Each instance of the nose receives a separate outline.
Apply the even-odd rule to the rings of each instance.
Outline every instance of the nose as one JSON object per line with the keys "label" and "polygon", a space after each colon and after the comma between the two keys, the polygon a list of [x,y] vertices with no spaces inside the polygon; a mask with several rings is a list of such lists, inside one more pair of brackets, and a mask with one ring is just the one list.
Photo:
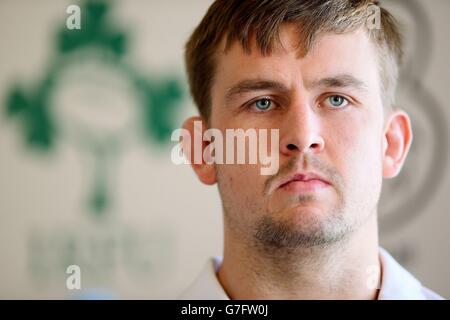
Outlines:
{"label": "nose", "polygon": [[303,103],[291,108],[285,115],[286,117],[283,122],[280,129],[280,151],[282,155],[289,156],[306,153],[315,154],[321,153],[325,146],[325,142],[321,134],[320,118],[308,104]]}

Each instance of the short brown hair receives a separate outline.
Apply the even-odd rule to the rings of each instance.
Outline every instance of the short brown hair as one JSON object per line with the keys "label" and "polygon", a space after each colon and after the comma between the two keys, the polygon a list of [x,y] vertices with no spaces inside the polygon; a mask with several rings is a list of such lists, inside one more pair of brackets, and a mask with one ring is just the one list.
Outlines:
{"label": "short brown hair", "polygon": [[296,25],[299,37],[299,49],[301,55],[305,55],[310,49],[318,35],[326,32],[341,33],[351,32],[365,25],[372,13],[370,7],[376,5],[380,12],[380,29],[367,29],[379,52],[379,65],[382,91],[384,96],[384,104],[390,106],[394,103],[394,99],[399,67],[402,56],[402,45],[401,36],[394,18],[386,9],[379,7],[379,1],[369,0],[216,0],[210,7],[203,19],[194,31],[186,44],[185,59],[187,73],[191,94],[202,116],[209,120],[211,105],[211,88],[214,76],[216,62],[214,58],[218,47],[222,40],[226,37],[226,51],[234,41],[239,41],[246,52],[250,50],[250,42],[253,36],[257,45],[262,54],[270,54],[279,39],[279,30],[281,25],[285,23],[292,23]]}

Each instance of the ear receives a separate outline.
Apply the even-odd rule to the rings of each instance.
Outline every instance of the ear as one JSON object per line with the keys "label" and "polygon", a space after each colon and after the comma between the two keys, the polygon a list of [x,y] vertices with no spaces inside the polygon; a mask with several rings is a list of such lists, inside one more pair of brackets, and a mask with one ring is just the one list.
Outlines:
{"label": "ear", "polygon": [[189,117],[181,126],[191,134],[187,138],[191,140],[186,142],[183,138],[182,147],[184,153],[199,179],[203,184],[212,185],[216,183],[216,169],[214,164],[209,164],[205,163],[203,156],[204,151],[210,142],[208,141],[203,141],[204,132],[207,130],[206,125],[206,121],[200,116]]}
{"label": "ear", "polygon": [[383,149],[383,178],[393,178],[398,175],[404,163],[412,142],[412,131],[410,118],[407,113],[401,110],[395,110],[387,117],[384,130]]}

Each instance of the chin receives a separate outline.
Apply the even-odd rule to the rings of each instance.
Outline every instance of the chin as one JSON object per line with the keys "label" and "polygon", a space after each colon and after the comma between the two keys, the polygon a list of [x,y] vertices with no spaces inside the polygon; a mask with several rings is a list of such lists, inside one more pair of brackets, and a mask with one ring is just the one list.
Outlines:
{"label": "chin", "polygon": [[326,220],[332,213],[328,210],[322,206],[316,203],[312,203],[308,204],[299,204],[293,207],[283,210],[281,214],[282,217],[285,218],[297,220],[300,222],[305,220],[305,219],[318,221],[322,220]]}

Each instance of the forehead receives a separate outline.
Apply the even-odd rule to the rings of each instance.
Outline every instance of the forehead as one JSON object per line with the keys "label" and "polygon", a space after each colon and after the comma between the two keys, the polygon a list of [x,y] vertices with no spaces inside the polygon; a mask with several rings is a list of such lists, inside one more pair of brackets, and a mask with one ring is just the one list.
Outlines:
{"label": "forehead", "polygon": [[362,29],[347,34],[323,34],[318,37],[309,51],[303,56],[299,56],[298,39],[295,27],[289,25],[285,25],[280,28],[280,42],[281,46],[277,46],[269,55],[263,55],[253,39],[250,44],[250,53],[245,52],[240,43],[235,41],[226,52],[224,42],[216,54],[216,70],[212,87],[212,96],[213,100],[221,95],[235,83],[248,79],[267,79],[282,82],[288,87],[304,86],[305,83],[316,81],[321,78],[330,77],[342,74],[350,75],[363,81],[367,87],[377,91],[379,87],[379,76],[376,50],[367,33]]}

